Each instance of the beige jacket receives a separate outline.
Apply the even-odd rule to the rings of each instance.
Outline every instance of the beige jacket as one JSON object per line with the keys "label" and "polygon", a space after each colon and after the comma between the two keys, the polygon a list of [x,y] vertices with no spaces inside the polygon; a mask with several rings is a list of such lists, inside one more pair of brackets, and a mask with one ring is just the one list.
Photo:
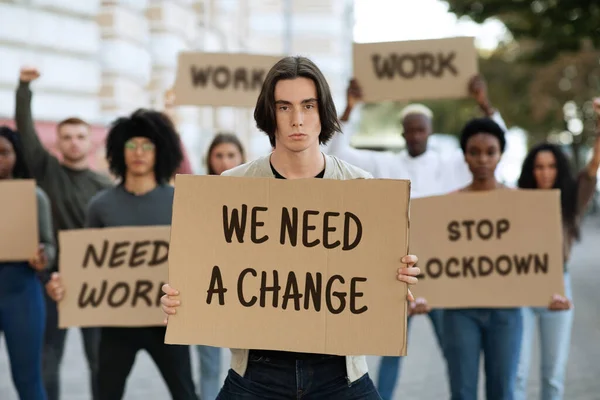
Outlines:
{"label": "beige jacket", "polygon": [[[349,164],[333,156],[325,155],[325,168],[324,179],[348,180],[349,179],[372,179],[372,175],[365,171]],[[254,161],[239,166],[223,173],[222,176],[247,177],[268,177],[275,178],[270,166],[270,156],[265,156]],[[368,370],[367,364],[365,356],[346,356],[347,377],[350,382],[354,382],[363,376]],[[244,376],[248,363],[249,353],[249,349],[231,349],[232,355],[231,368],[241,376]]]}

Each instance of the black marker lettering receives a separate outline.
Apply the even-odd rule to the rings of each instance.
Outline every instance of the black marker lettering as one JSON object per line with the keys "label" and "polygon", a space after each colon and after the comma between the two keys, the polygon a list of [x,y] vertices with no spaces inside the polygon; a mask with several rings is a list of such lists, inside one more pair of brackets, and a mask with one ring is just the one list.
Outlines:
{"label": "black marker lettering", "polygon": [[206,299],[207,304],[211,304],[213,294],[217,293],[219,296],[219,305],[225,305],[225,298],[224,294],[229,290],[224,287],[222,277],[219,266],[214,266],[212,271],[210,283],[207,292],[207,301]]}

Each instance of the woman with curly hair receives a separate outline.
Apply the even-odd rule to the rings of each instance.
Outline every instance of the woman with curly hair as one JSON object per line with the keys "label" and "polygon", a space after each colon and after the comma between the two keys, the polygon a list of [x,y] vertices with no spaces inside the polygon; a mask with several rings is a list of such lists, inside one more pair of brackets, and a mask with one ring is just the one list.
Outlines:
{"label": "woman with curly hair", "polygon": [[[0,262],[0,333],[4,333],[10,362],[12,378],[17,392],[21,400],[43,400],[47,399],[42,378],[42,350],[45,321],[45,306],[42,286],[36,273],[42,271],[53,263],[56,251],[53,234],[50,203],[47,196],[41,189],[37,188],[36,192],[39,236],[39,248],[30,260]],[[26,165],[20,140],[18,134],[7,127],[2,126],[0,130],[0,181],[16,179],[32,179]]]}
{"label": "woman with curly hair", "polygon": [[[174,189],[168,183],[183,159],[179,137],[170,118],[159,112],[141,109],[136,111],[130,116],[117,119],[111,126],[106,143],[106,154],[111,172],[120,179],[120,184],[115,187],[101,192],[89,202],[85,227],[92,228],[139,226],[171,225],[172,208]],[[161,373],[174,400],[197,400],[192,378],[189,346],[169,345],[164,343],[166,327],[101,327],[100,352],[98,379],[101,400],[120,400],[123,396],[127,379],[139,350],[146,350],[154,361]],[[64,296],[64,289],[58,277],[53,276],[51,294],[58,302]]]}
{"label": "woman with curly hair", "polygon": [[597,181],[596,177],[600,166],[600,98],[594,102],[598,122],[597,135],[591,160],[583,170],[575,177],[572,173],[566,156],[558,146],[546,143],[538,145],[529,152],[524,161],[518,184],[521,189],[560,189],[563,227],[564,285],[567,298],[562,303],[553,301],[548,308],[541,307],[537,308],[529,307],[522,309],[523,319],[523,337],[517,381],[516,400],[523,400],[527,398],[527,384],[530,366],[533,336],[536,323],[539,325],[541,365],[541,400],[561,400],[564,395],[564,382],[570,344],[570,339],[573,322],[573,311],[571,303],[572,294],[570,276],[567,265],[573,244],[580,238],[580,225],[581,219],[594,194]]}

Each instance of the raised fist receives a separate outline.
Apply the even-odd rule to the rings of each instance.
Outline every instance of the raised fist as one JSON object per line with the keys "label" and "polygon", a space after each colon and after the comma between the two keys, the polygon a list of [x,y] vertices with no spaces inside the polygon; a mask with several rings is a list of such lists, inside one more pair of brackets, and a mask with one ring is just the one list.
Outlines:
{"label": "raised fist", "polygon": [[37,68],[31,67],[22,67],[20,71],[20,81],[25,82],[31,82],[38,78],[40,74]]}

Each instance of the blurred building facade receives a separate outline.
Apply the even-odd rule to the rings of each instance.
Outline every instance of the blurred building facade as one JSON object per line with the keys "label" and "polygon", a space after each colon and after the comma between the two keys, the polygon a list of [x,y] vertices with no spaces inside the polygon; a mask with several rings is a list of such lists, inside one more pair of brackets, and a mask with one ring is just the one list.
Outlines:
{"label": "blurred building facade", "polygon": [[[241,52],[282,55],[299,54],[311,57],[324,72],[330,83],[338,109],[344,106],[346,85],[351,71],[353,17],[353,0],[28,0],[0,0],[0,123],[11,123],[14,115],[14,92],[17,84],[19,68],[23,65],[37,66],[41,71],[42,77],[32,85],[34,91],[33,110],[36,123],[45,144],[52,149],[55,122],[70,116],[79,116],[94,124],[96,152],[93,164],[99,168],[104,168],[103,140],[105,128],[110,121],[139,107],[164,108],[164,93],[174,82],[178,52],[182,50]],[[172,111],[196,172],[204,172],[204,151],[215,132],[223,130],[237,133],[245,144],[249,159],[265,154],[270,148],[267,138],[256,130],[251,109],[199,107],[178,107]]]}

